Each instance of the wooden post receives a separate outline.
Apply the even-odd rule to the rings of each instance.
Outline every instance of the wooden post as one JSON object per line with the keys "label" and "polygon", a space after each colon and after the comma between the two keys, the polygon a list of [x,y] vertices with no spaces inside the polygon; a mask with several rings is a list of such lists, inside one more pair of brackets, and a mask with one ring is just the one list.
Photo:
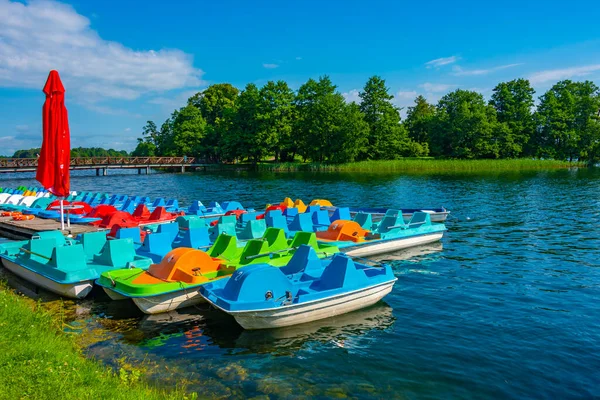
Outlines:
{"label": "wooden post", "polygon": [[138,175],[142,175],[141,174],[142,169],[140,168],[138,168]]}
{"label": "wooden post", "polygon": [[100,169],[98,168],[96,168],[96,176],[100,176]]}
{"label": "wooden post", "polygon": [[185,171],[185,165],[182,165],[181,168],[181,173],[184,173]]}

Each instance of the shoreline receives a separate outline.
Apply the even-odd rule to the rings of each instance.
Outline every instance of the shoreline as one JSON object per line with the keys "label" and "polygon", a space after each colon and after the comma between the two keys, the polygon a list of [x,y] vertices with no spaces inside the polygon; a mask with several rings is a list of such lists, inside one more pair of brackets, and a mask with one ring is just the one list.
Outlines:
{"label": "shoreline", "polygon": [[100,398],[123,399],[193,399],[197,397],[193,394],[186,396],[181,388],[163,389],[152,386],[145,381],[143,367],[121,366],[117,371],[92,358],[86,356],[81,345],[64,331],[64,322],[62,312],[54,313],[38,302],[10,289],[3,279],[0,283],[0,336],[4,339],[0,344],[0,372],[4,378],[0,388],[0,398],[31,398],[40,399],[63,398]]}

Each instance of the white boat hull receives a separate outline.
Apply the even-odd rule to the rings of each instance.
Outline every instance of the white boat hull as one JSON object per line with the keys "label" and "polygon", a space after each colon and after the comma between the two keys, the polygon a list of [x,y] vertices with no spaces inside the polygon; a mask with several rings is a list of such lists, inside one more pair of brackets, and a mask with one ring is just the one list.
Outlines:
{"label": "white boat hull", "polygon": [[384,241],[342,248],[339,250],[349,256],[363,257],[381,254],[400,250],[412,247],[435,242],[440,240],[443,236],[443,232],[436,232],[430,234]]}
{"label": "white boat hull", "polygon": [[119,301],[120,300],[125,300],[129,299],[129,298],[118,293],[108,288],[104,287],[103,288],[104,292],[109,296],[111,300]]}
{"label": "white boat hull", "polygon": [[334,297],[308,303],[260,311],[249,311],[231,312],[222,310],[232,315],[243,328],[251,330],[256,329],[264,329],[284,327],[315,321],[347,313],[373,305],[379,301],[392,290],[395,280],[362,290],[348,293]]}
{"label": "white boat hull", "polygon": [[81,299],[87,296],[93,287],[93,280],[88,280],[70,284],[61,284],[32,271],[2,257],[2,262],[4,267],[16,275],[36,285],[37,286],[62,296],[75,299]]}
{"label": "white boat hull", "polygon": [[139,309],[146,314],[157,314],[171,311],[205,302],[204,298],[199,293],[197,289],[187,289],[187,291],[180,291],[149,297],[144,297],[132,298],[132,299]]}

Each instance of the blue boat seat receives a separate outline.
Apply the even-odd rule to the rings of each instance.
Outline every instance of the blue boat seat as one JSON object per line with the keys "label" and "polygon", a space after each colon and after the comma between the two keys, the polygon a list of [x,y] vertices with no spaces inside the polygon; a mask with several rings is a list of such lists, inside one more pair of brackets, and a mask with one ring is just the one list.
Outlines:
{"label": "blue boat seat", "polygon": [[424,225],[430,225],[431,223],[430,214],[423,212],[414,212],[411,218],[407,224],[406,223],[407,227],[412,228],[417,228]]}
{"label": "blue boat seat", "polygon": [[192,214],[196,214],[198,212],[205,212],[208,210],[207,209],[200,200],[196,200],[192,202],[192,203],[188,208],[188,213]]}
{"label": "blue boat seat", "polygon": [[294,207],[289,207],[285,209],[283,213],[286,217],[291,219],[291,218],[295,217],[298,213],[298,209]]}
{"label": "blue boat seat", "polygon": [[134,260],[136,256],[132,239],[115,239],[113,240],[108,240],[99,254],[94,256],[94,262],[104,265],[122,268]]}
{"label": "blue boat seat", "polygon": [[314,225],[317,230],[326,230],[329,226],[330,224],[329,213],[327,210],[317,210],[316,212],[312,213],[312,221]]}
{"label": "blue boat seat", "polygon": [[280,210],[273,210],[266,213],[265,220],[268,227],[283,229],[287,233],[289,231],[286,219]]}
{"label": "blue boat seat", "polygon": [[238,234],[238,238],[242,240],[246,240],[260,238],[264,235],[267,228],[266,222],[263,220],[252,220],[247,223],[242,230]]}
{"label": "blue boat seat", "polygon": [[351,220],[351,216],[350,211],[348,207],[340,207],[335,209],[331,217],[331,222],[338,220]]}
{"label": "blue boat seat", "polygon": [[177,236],[179,232],[179,225],[176,223],[166,223],[164,224],[160,224],[157,229],[158,234],[159,233],[167,233],[169,237],[169,243],[171,243]]}
{"label": "blue boat seat", "polygon": [[56,230],[54,231],[46,231],[38,232],[37,235],[41,239],[51,239],[55,241],[57,247],[58,246],[63,246],[66,244],[66,240],[64,236],[61,231]]}
{"label": "blue boat seat", "polygon": [[373,225],[372,219],[372,215],[370,213],[358,212],[355,216],[353,220],[353,221],[358,223],[363,229],[367,230],[371,230]]}
{"label": "blue boat seat", "polygon": [[389,232],[391,229],[398,228],[405,229],[409,227],[404,222],[403,217],[401,212],[397,210],[388,210],[382,220],[379,222],[375,228],[375,232],[381,234]]}
{"label": "blue boat seat", "polygon": [[208,247],[210,244],[210,240],[208,227],[199,227],[197,228],[192,228],[182,231],[173,242],[172,246],[173,248],[184,247],[195,248],[195,249]]}
{"label": "blue boat seat", "polygon": [[307,245],[301,245],[295,252],[288,264],[280,268],[283,273],[289,277],[291,275],[295,275],[301,272],[303,273],[301,279],[304,280],[312,278],[318,278],[321,274],[322,270],[322,263],[314,249]]}
{"label": "blue boat seat", "polygon": [[158,197],[160,198],[156,198],[154,201],[154,202],[149,206],[154,208],[159,207],[164,207],[166,204],[165,200],[166,199]]}
{"label": "blue boat seat", "polygon": [[279,268],[275,268],[265,264],[257,264],[244,267],[235,271],[222,290],[222,296],[224,299],[237,301],[247,303],[263,302],[267,299],[265,293],[270,292],[270,297],[275,307],[275,299],[280,299],[285,297],[287,292],[293,292],[293,288],[291,283],[282,272]]}
{"label": "blue boat seat", "polygon": [[66,272],[72,271],[83,270],[87,269],[86,257],[83,246],[79,244],[74,245],[55,247],[52,253],[51,259],[48,263],[48,265],[59,269]]}
{"label": "blue boat seat", "polygon": [[130,228],[122,228],[118,229],[115,235],[115,239],[131,239],[136,248],[137,247],[141,246],[141,238],[140,229],[136,227]]}
{"label": "blue boat seat", "polygon": [[240,215],[240,219],[239,220],[242,225],[248,223],[249,221],[256,220],[257,213],[255,212],[251,212],[253,213],[244,213]]}
{"label": "blue boat seat", "polygon": [[229,211],[240,210],[244,210],[244,208],[241,204],[240,202],[234,201],[226,201],[221,204],[221,208],[226,212]]}
{"label": "blue boat seat", "polygon": [[143,244],[139,250],[141,254],[145,253],[151,255],[157,255],[161,259],[165,255],[172,250],[171,242],[170,236],[168,232],[158,233],[147,234],[144,240]]}
{"label": "blue boat seat", "polygon": [[310,213],[301,213],[296,215],[288,227],[290,231],[299,231],[312,232],[314,228]]}
{"label": "blue boat seat", "polygon": [[53,252],[54,248],[56,248],[56,240],[49,238],[51,239],[33,239],[26,243],[23,247],[26,251],[22,256],[26,259],[32,260],[42,264],[46,264],[51,259]]}
{"label": "blue boat seat", "polygon": [[[90,232],[80,235],[79,241],[83,247],[85,254],[87,260],[92,260],[95,255],[99,254],[102,249],[107,241],[106,232],[99,231],[97,232]],[[138,231],[138,237],[139,235],[139,229]]]}
{"label": "blue boat seat", "polygon": [[218,223],[218,224],[210,228],[210,239],[214,242],[217,238],[217,237],[223,233],[225,233],[228,235],[232,236],[236,236],[236,225],[231,223]]}
{"label": "blue boat seat", "polygon": [[166,203],[165,207],[167,210],[174,209],[179,209],[178,199],[168,199]]}
{"label": "blue boat seat", "polygon": [[320,280],[314,282],[310,285],[310,289],[317,291],[321,291],[337,289],[350,289],[354,287],[358,287],[366,282],[367,278],[363,271],[359,271],[350,257],[340,254],[336,254],[333,258],[330,264],[325,267]]}
{"label": "blue boat seat", "polygon": [[205,227],[207,226],[205,218],[201,218],[195,215],[186,215],[177,217],[176,222],[180,229],[184,229],[182,230],[188,229]]}

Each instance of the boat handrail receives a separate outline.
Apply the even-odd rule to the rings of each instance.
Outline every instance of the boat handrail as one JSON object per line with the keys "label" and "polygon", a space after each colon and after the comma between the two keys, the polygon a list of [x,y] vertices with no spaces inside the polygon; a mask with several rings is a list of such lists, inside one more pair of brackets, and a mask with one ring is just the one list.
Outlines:
{"label": "boat handrail", "polygon": [[283,249],[265,253],[249,256],[243,257],[247,260],[250,260],[258,258],[269,255],[274,254],[290,251],[296,250],[299,248],[297,247],[290,247],[292,248]]}
{"label": "boat handrail", "polygon": [[45,259],[50,260],[53,258],[49,257],[48,257],[44,255],[34,252],[31,251],[21,247],[20,250],[26,253],[40,257]]}

